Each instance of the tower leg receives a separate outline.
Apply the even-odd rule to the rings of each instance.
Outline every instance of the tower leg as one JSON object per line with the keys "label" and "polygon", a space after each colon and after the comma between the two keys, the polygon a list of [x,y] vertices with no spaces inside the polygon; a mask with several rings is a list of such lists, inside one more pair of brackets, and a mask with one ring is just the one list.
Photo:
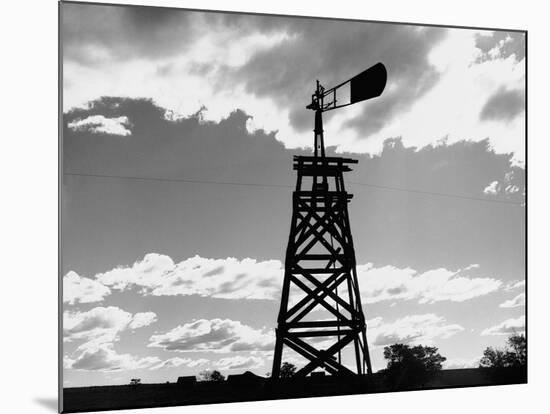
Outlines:
{"label": "tower leg", "polygon": [[362,333],[364,348],[364,356],[367,367],[367,374],[370,375],[372,374],[372,368],[371,364],[369,351],[367,343],[366,332],[366,330],[363,330]]}
{"label": "tower leg", "polygon": [[280,375],[280,371],[282,355],[283,341],[278,329],[276,329],[276,339],[272,370],[271,375],[271,379],[277,379]]}
{"label": "tower leg", "polygon": [[360,352],[359,340],[357,337],[354,341],[354,345],[356,360],[356,367],[358,375],[361,375],[363,372],[363,366],[361,357]]}

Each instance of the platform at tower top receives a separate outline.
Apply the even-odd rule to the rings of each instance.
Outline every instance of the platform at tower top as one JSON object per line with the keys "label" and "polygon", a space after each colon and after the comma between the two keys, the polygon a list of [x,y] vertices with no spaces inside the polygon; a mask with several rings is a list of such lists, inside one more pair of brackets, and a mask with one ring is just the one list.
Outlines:
{"label": "platform at tower top", "polygon": [[293,156],[293,170],[300,170],[305,175],[334,175],[335,173],[351,171],[353,170],[347,164],[357,164],[358,160],[349,158],[339,157],[326,157],[304,156]]}

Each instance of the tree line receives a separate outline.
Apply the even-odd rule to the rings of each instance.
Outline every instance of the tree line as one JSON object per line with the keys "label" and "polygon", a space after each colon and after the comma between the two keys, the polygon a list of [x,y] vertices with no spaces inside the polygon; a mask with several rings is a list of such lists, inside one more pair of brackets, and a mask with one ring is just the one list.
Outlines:
{"label": "tree line", "polygon": [[[387,362],[386,367],[378,372],[385,376],[390,385],[398,387],[403,387],[423,385],[437,372],[441,370],[447,358],[441,355],[437,347],[419,345],[411,346],[407,344],[397,343],[392,345],[384,347],[383,355]],[[504,348],[486,347],[479,362],[478,368],[500,368],[525,367],[527,363],[527,344],[526,337],[522,334],[514,334],[507,338]],[[197,380],[209,382],[221,382],[226,379],[218,370],[206,370],[199,373]],[[297,370],[296,366],[289,362],[283,362],[280,371],[280,378],[292,378]],[[141,379],[131,379],[131,385],[140,385]],[[270,378],[270,372],[265,375]]]}
{"label": "tree line", "polygon": [[[385,346],[383,353],[387,367],[377,372],[384,376],[389,386],[397,388],[405,388],[414,386],[425,385],[438,371],[442,370],[446,357],[441,355],[437,347],[418,345],[413,346],[401,343]],[[527,344],[526,337],[522,334],[513,334],[507,340],[504,348],[486,347],[479,361],[478,368],[496,368],[525,367],[527,363]],[[280,378],[289,378],[293,376],[297,369],[295,365],[285,361],[281,368]]]}

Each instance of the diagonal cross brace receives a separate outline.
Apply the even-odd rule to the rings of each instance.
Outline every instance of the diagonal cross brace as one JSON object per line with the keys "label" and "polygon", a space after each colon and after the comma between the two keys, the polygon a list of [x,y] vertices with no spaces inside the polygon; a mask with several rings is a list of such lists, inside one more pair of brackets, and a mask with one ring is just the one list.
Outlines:
{"label": "diagonal cross brace", "polygon": [[[335,360],[331,359],[331,357],[348,344],[357,336],[357,331],[342,338],[326,350],[322,351],[314,348],[310,345],[306,343],[301,339],[291,333],[288,334],[292,341],[299,345],[312,354],[315,358],[308,358],[311,361],[307,365],[294,374],[297,376],[305,376],[318,367],[329,365],[331,368],[336,369],[337,373],[340,374],[344,373],[354,375],[354,372]],[[303,356],[307,358],[304,354]]]}

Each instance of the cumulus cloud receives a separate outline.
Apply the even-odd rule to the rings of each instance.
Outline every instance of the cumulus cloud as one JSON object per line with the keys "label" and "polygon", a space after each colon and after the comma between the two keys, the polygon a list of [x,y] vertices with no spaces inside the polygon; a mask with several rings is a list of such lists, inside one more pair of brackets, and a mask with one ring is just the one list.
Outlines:
{"label": "cumulus cloud", "polygon": [[525,306],[525,299],[526,297],[524,293],[522,293],[511,299],[507,300],[499,305],[502,308],[513,308],[523,306]]}
{"label": "cumulus cloud", "polygon": [[477,368],[479,365],[479,358],[468,359],[460,358],[450,358],[443,362],[444,369],[456,369]]}
{"label": "cumulus cloud", "polygon": [[509,291],[516,289],[525,287],[525,280],[515,280],[506,284],[506,285],[504,288],[504,290]]}
{"label": "cumulus cloud", "polygon": [[[195,256],[176,264],[169,256],[152,253],[145,256],[144,260],[135,262],[132,266],[115,268],[107,272],[95,275],[98,282],[115,290],[126,290],[136,286],[142,294],[158,296],[197,295],[223,299],[251,299],[278,300],[284,271],[282,263],[277,260],[258,261],[248,258],[240,260],[235,258],[219,259],[209,259]],[[440,268],[420,273],[413,269],[388,266],[376,268],[371,264],[357,266],[362,295],[367,304],[387,300],[416,300],[420,303],[432,303],[446,300],[460,302],[491,293],[499,288],[503,282],[496,279],[487,277],[469,277],[462,274],[477,267],[475,265],[456,271]]]}
{"label": "cumulus cloud", "polygon": [[169,256],[152,253],[129,267],[120,267],[104,273],[96,275],[97,280],[115,290],[122,290],[135,286],[143,289],[144,293],[156,296],[191,295],[206,296],[223,299],[273,299],[278,298],[282,281],[283,269],[282,263],[277,260],[258,261],[254,259],[247,258],[240,260],[235,258],[219,259],[209,259],[195,256],[176,264]]}
{"label": "cumulus cloud", "polygon": [[381,316],[367,322],[368,328],[369,343],[376,347],[382,347],[397,343],[431,345],[436,338],[445,339],[450,337],[464,330],[463,326],[456,324],[450,324],[442,317],[432,313],[408,316],[386,323]]}
{"label": "cumulus cloud", "polygon": [[142,327],[147,326],[155,322],[156,322],[157,318],[156,314],[153,312],[144,312],[140,313],[136,313],[133,317],[131,321],[128,326],[131,329],[137,329]]}
{"label": "cumulus cloud", "polygon": [[149,347],[159,347],[168,351],[195,352],[201,351],[216,352],[257,351],[271,350],[274,345],[274,336],[271,330],[257,329],[230,319],[201,319],[176,327],[166,333],[151,335]]}
{"label": "cumulus cloud", "polygon": [[525,316],[521,316],[517,318],[513,318],[506,320],[501,323],[486,329],[482,331],[481,335],[485,336],[490,335],[508,335],[517,334],[525,332]]}
{"label": "cumulus cloud", "polygon": [[254,356],[242,356],[238,355],[232,357],[222,358],[215,363],[217,367],[223,370],[242,369],[251,369],[258,368],[264,365],[264,359],[260,357]]}
{"label": "cumulus cloud", "polygon": [[515,194],[520,192],[520,187],[524,187],[524,180],[517,177],[513,170],[505,173],[502,182],[496,180],[491,182],[484,190],[484,194],[495,196],[495,195],[502,194],[506,195],[509,198]]}
{"label": "cumulus cloud", "polygon": [[130,370],[150,367],[161,362],[158,357],[137,357],[127,353],[118,353],[114,348],[114,343],[119,340],[120,333],[126,330],[144,327],[156,321],[156,314],[152,312],[147,312],[132,314],[114,306],[108,307],[97,307],[84,312],[63,312],[63,336],[65,342],[71,342],[80,341],[81,343],[75,350],[71,356],[64,356],[64,368],[68,369],[90,371],[107,371]]}
{"label": "cumulus cloud", "polygon": [[418,300],[422,305],[442,301],[449,301],[460,302],[491,293],[499,289],[502,282],[493,278],[468,277],[461,274],[465,270],[451,271],[443,268],[431,270],[422,273],[410,268],[401,269],[391,266],[387,266],[376,268],[371,264],[357,266],[359,282],[363,298],[366,303],[374,303],[387,300]]}
{"label": "cumulus cloud", "polygon": [[77,119],[67,124],[69,128],[75,131],[88,131],[93,133],[123,136],[127,136],[131,135],[130,124],[127,116],[122,116],[115,118],[107,118],[102,115],[95,115],[82,119]]}
{"label": "cumulus cloud", "polygon": [[515,185],[508,185],[507,187],[506,185],[505,192],[508,194],[513,194],[519,192],[520,190],[519,186]]}
{"label": "cumulus cloud", "polygon": [[484,194],[495,195],[500,191],[500,185],[498,181],[492,181],[488,186],[484,188],[483,192]]}
{"label": "cumulus cloud", "polygon": [[131,370],[147,368],[159,363],[159,357],[144,357],[140,358],[126,353],[121,355],[115,351],[112,343],[104,343],[100,344],[95,344],[79,349],[78,355],[74,358],[64,357],[64,368],[68,369],[88,371],[108,371]]}
{"label": "cumulus cloud", "polygon": [[525,55],[525,37],[524,33],[517,32],[495,31],[484,31],[476,34],[476,47],[480,50],[479,59],[481,61],[500,59],[505,59],[511,57],[515,58],[516,61],[522,61]]}
{"label": "cumulus cloud", "polygon": [[63,315],[63,333],[65,341],[70,342],[77,340],[85,340],[91,343],[99,344],[117,341],[119,333],[127,329],[134,329],[152,324],[156,319],[156,314],[152,312],[148,312],[132,314],[121,309],[115,306],[97,307],[84,312],[77,311],[77,312],[66,311]]}
{"label": "cumulus cloud", "polygon": [[196,359],[188,358],[173,357],[163,361],[156,365],[150,367],[151,370],[154,370],[170,368],[176,368],[181,366],[185,366],[191,368],[207,365],[211,362],[207,359],[203,358]]}
{"label": "cumulus cloud", "polygon": [[76,303],[90,303],[102,301],[106,296],[110,295],[111,291],[109,288],[96,280],[79,276],[75,271],[70,271],[63,277],[63,302],[72,305]]}

